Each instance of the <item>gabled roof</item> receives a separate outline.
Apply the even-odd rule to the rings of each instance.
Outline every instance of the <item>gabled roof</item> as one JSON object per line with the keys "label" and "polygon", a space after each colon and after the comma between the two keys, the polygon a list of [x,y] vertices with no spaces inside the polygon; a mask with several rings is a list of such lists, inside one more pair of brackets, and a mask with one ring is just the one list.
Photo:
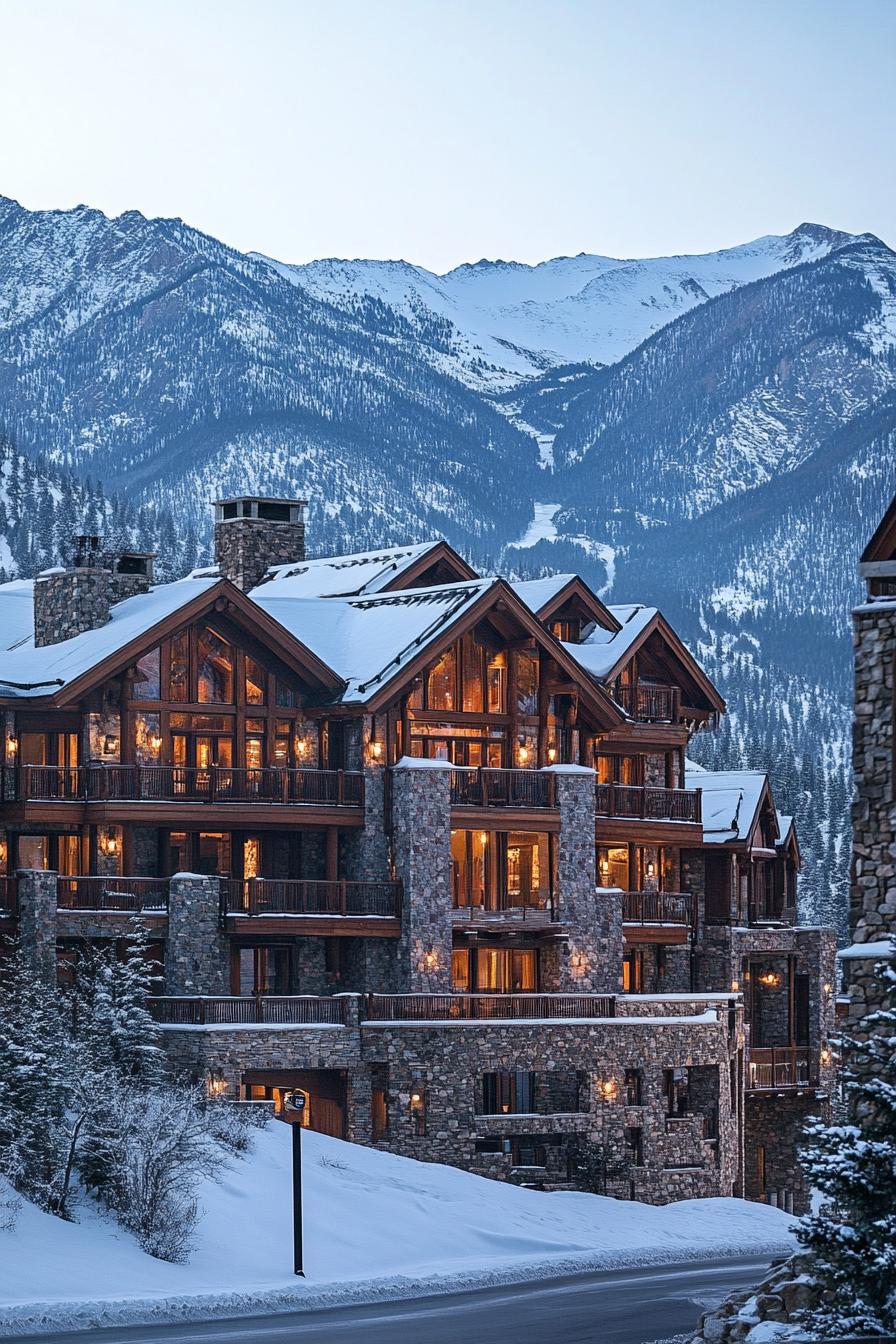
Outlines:
{"label": "gabled roof", "polygon": [[896,559],[896,497],[895,495],[885,514],[868,543],[861,556],[861,563],[887,562]]}
{"label": "gabled roof", "polygon": [[339,691],[342,679],[319,656],[277,625],[235,586],[223,579],[189,578],[158,586],[111,606],[108,623],[52,645],[35,647],[32,630],[0,659],[0,697],[21,698],[48,697],[58,704],[69,703],[91,687],[126,668],[163,637],[208,612],[223,611],[255,631],[270,650],[312,682]]}
{"label": "gabled roof", "polygon": [[769,776],[763,771],[742,771],[718,772],[692,768],[686,763],[685,788],[702,789],[702,820],[705,844],[725,844],[731,842],[750,842],[760,811],[764,802],[772,806]]}
{"label": "gabled roof", "polygon": [[611,681],[645,642],[655,633],[659,635],[682,670],[716,713],[725,712],[725,702],[694,657],[657,608],[640,605],[612,605],[608,610],[620,627],[614,632],[597,626],[584,643],[565,645],[567,649],[586,670],[600,681]]}
{"label": "gabled roof", "polygon": [[285,595],[276,583],[254,590],[253,601],[335,669],[346,683],[342,703],[363,703],[373,712],[389,702],[404,684],[461,635],[491,614],[510,619],[552,655],[565,674],[579,686],[581,698],[597,722],[608,727],[622,724],[624,717],[606,693],[585,678],[566,650],[541,624],[504,579],[486,577],[455,584],[389,592],[355,598],[306,599]]}
{"label": "gabled roof", "polygon": [[791,816],[777,811],[777,816],[779,836],[776,842],[776,849],[783,851],[791,849],[797,868],[801,867],[801,855],[796,828],[795,819]]}
{"label": "gabled roof", "polygon": [[252,597],[275,588],[284,596],[303,598],[365,595],[402,588],[413,588],[420,576],[433,566],[440,565],[451,571],[450,579],[462,581],[477,578],[475,572],[443,539],[411,546],[386,548],[349,555],[304,560],[271,568],[262,584],[250,593]]}
{"label": "gabled roof", "polygon": [[621,627],[620,622],[582,579],[577,574],[560,574],[539,579],[515,582],[511,585],[513,589],[543,622],[548,622],[555,614],[571,603],[577,605],[590,616],[597,626],[611,632],[617,632]]}

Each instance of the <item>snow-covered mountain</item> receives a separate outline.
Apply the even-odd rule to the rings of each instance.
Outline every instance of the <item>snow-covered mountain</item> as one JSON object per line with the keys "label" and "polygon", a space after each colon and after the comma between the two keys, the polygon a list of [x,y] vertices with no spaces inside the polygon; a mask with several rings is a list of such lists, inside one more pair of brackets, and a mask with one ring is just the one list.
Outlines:
{"label": "snow-covered mountain", "polygon": [[817,259],[856,240],[852,235],[806,222],[785,236],[769,235],[743,245],[702,255],[636,259],[620,259],[585,253],[572,257],[558,257],[535,265],[482,260],[439,275],[406,262],[327,259],[293,267],[263,257],[276,272],[292,279],[317,297],[349,310],[360,297],[383,303],[422,330],[436,319],[451,326],[451,352],[433,351],[440,366],[481,389],[504,390],[522,377],[536,375],[555,365],[577,362],[615,363],[661,327],[711,297],[801,263]]}
{"label": "snow-covered mountain", "polygon": [[800,819],[808,906],[826,914],[842,903],[846,880],[849,647],[847,610],[855,595],[854,560],[896,486],[896,256],[878,239],[812,225],[705,256],[625,261],[585,254],[532,265],[484,261],[438,276],[403,262],[323,261],[297,267],[239,253],[176,220],[151,220],[133,211],[111,220],[96,210],[32,212],[0,197],[0,570],[27,575],[58,558],[70,530],[116,530],[161,552],[169,572],[202,561],[210,538],[209,499],[246,490],[310,498],[310,543],[319,554],[445,536],[483,570],[501,568],[524,577],[573,568],[618,600],[649,600],[666,608],[718,679],[731,707],[720,735],[699,739],[694,755],[718,766],[776,764],[777,794]]}

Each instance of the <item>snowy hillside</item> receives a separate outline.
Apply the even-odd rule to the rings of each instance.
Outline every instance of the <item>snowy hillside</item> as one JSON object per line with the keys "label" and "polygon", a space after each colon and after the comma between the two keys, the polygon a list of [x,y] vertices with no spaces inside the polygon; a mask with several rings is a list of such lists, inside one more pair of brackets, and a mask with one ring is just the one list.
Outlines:
{"label": "snowy hillside", "polygon": [[412,324],[435,317],[451,324],[453,349],[443,365],[474,386],[500,391],[522,376],[534,376],[555,365],[578,362],[615,363],[660,327],[711,297],[800,263],[820,258],[855,240],[849,234],[805,223],[788,235],[763,237],[747,244],[702,255],[625,260],[583,253],[573,257],[558,257],[533,266],[512,262],[482,260],[439,275],[403,261],[324,260],[291,267],[271,261],[278,273],[289,276],[317,297],[350,309],[359,298],[372,298],[389,306]]}
{"label": "snowy hillside", "polygon": [[254,1151],[221,1173],[220,1183],[206,1182],[199,1197],[204,1211],[190,1263],[181,1266],[153,1259],[137,1248],[130,1236],[85,1203],[78,1211],[78,1223],[68,1223],[24,1204],[14,1230],[0,1231],[0,1332],[55,1328],[81,1329],[130,1321],[202,1318],[384,1296],[412,1296],[421,1291],[480,1285],[594,1267],[672,1262],[740,1253],[772,1254],[792,1248],[791,1217],[769,1206],[732,1199],[692,1200],[657,1208],[588,1194],[540,1193],[493,1181],[434,1163],[422,1163],[307,1132],[303,1136],[307,1279],[297,1283],[292,1271],[290,1134],[285,1126],[274,1121],[254,1139]]}

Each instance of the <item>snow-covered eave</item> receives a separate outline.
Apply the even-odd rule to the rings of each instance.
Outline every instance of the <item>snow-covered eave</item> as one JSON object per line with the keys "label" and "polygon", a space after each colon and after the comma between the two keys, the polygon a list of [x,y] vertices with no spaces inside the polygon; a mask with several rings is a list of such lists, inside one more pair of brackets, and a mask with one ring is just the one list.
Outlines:
{"label": "snow-covered eave", "polygon": [[837,955],[838,960],[883,960],[896,958],[896,932],[892,938],[852,944],[848,947],[838,950]]}
{"label": "snow-covered eave", "polygon": [[718,1011],[710,1007],[706,1012],[679,1016],[585,1017],[533,1017],[450,1019],[403,1019],[362,1021],[361,1030],[424,1028],[476,1029],[498,1026],[533,1026],[559,1028],[571,1026],[628,1027],[660,1027],[690,1025],[700,1026],[719,1025]]}

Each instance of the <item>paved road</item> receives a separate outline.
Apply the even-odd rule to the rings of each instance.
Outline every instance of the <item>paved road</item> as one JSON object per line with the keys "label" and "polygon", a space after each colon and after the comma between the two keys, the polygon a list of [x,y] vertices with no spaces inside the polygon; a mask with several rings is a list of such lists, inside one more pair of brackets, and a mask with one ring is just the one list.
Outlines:
{"label": "paved road", "polygon": [[600,1272],[547,1281],[409,1301],[183,1325],[115,1328],[80,1333],[30,1336],[44,1344],[158,1344],[307,1344],[644,1344],[691,1331],[702,1310],[721,1301],[731,1290],[758,1282],[768,1262],[754,1257],[660,1267]]}

